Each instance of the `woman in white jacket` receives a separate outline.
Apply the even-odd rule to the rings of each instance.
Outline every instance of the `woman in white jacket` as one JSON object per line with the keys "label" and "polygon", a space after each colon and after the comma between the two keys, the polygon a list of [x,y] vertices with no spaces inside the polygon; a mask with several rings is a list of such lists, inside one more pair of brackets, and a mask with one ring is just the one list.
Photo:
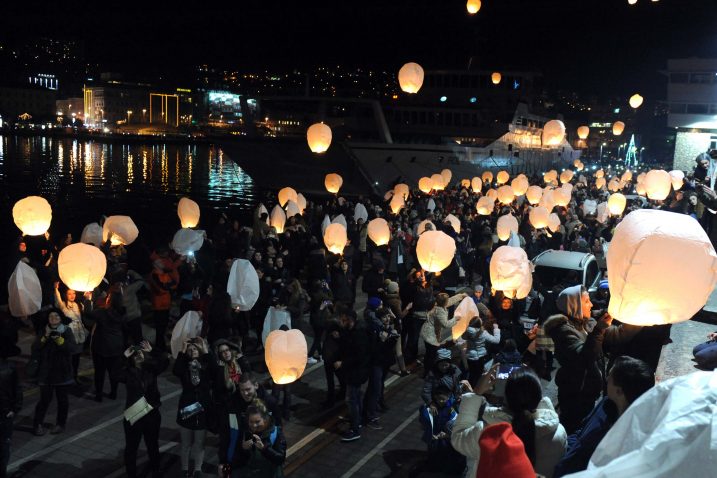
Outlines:
{"label": "woman in white jacket", "polygon": [[[88,332],[82,320],[82,316],[85,311],[84,309],[86,304],[82,302],[76,302],[77,293],[71,289],[67,289],[65,293],[65,300],[62,299],[59,289],[59,282],[55,282],[55,304],[70,321],[68,325],[75,339],[75,344],[72,350],[70,351],[72,359],[73,376],[76,384],[78,379],[78,373],[80,357],[83,351],[85,342],[88,336]],[[87,305],[91,308],[91,301],[86,301]]]}
{"label": "woman in white jacket", "polygon": [[[496,365],[482,377],[475,389],[475,393],[467,393],[462,396],[460,411],[452,429],[451,442],[454,448],[468,458],[469,471],[467,476],[476,476],[477,465],[480,459],[479,438],[484,428],[495,423],[504,422],[511,423],[514,431],[523,442],[528,456],[536,472],[548,478],[552,477],[554,468],[565,452],[567,435],[549,398],[543,396],[539,379],[532,370],[525,368],[514,370],[507,380],[505,390],[505,405],[499,408],[488,405],[483,395],[492,389],[498,365]],[[479,412],[486,405],[481,418]]]}
{"label": "woman in white jacket", "polygon": [[434,307],[428,314],[427,319],[421,329],[421,336],[425,343],[426,353],[424,359],[424,378],[433,367],[435,361],[438,348],[444,343],[453,337],[447,332],[447,337],[441,340],[441,337],[447,328],[448,332],[457,322],[458,318],[453,318],[449,320],[448,308],[458,303],[467,296],[463,293],[455,295],[451,297],[445,293],[439,293],[436,297],[436,302]]}

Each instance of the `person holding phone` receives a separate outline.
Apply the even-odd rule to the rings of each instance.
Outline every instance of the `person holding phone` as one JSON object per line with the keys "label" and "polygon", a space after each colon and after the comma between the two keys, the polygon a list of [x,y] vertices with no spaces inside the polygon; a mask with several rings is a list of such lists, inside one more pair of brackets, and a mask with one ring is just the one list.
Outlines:
{"label": "person holding phone", "polygon": [[278,478],[283,476],[283,467],[286,457],[286,441],[281,427],[275,424],[273,418],[262,401],[257,398],[246,410],[246,430],[236,453],[230,476],[235,478],[248,476],[260,478]]}

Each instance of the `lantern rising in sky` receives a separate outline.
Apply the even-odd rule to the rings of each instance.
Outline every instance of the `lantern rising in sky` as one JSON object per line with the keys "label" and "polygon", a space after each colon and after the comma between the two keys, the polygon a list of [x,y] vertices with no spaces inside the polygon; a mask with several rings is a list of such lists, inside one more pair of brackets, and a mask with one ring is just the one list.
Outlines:
{"label": "lantern rising in sky", "polygon": [[472,15],[477,13],[480,10],[481,6],[481,0],[468,0],[466,4],[466,8],[468,12],[468,13]]}
{"label": "lantern rising in sky", "polygon": [[12,211],[14,222],[24,235],[33,236],[43,235],[49,228],[52,217],[52,209],[49,203],[43,198],[39,196],[30,196],[16,202]]}
{"label": "lantern rising in sky", "polygon": [[424,70],[418,63],[410,62],[403,65],[399,71],[398,76],[399,84],[402,90],[407,93],[414,94],[420,90],[424,80]]}
{"label": "lantern rising in sky", "polygon": [[315,153],[323,153],[328,150],[332,140],[332,132],[330,127],[323,123],[315,123],[307,129],[307,141],[311,151]]}
{"label": "lantern rising in sky", "polygon": [[421,266],[425,271],[432,272],[440,272],[450,265],[455,255],[456,247],[454,239],[440,231],[426,231],[419,236],[416,248],[416,255]]}

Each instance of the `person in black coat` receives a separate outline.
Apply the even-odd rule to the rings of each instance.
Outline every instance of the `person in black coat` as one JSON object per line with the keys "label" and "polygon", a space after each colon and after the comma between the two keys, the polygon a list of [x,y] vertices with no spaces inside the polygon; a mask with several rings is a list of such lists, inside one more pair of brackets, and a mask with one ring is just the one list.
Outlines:
{"label": "person in black coat", "polygon": [[47,324],[44,329],[44,334],[38,335],[32,346],[32,357],[38,361],[37,368],[37,381],[40,388],[41,397],[35,408],[34,423],[34,434],[39,437],[46,433],[43,423],[47,409],[52,399],[53,393],[57,396],[58,405],[57,410],[57,422],[50,432],[54,434],[61,433],[64,429],[66,422],[69,408],[68,389],[74,382],[71,355],[76,344],[71,330],[63,322],[63,317],[58,309],[51,309],[47,316]]}
{"label": "person in black coat", "polygon": [[177,423],[180,427],[181,445],[181,463],[183,476],[192,476],[189,471],[189,456],[191,450],[194,460],[194,473],[201,472],[204,456],[204,447],[206,436],[208,418],[211,408],[211,383],[210,358],[206,341],[199,337],[185,341],[183,349],[178,355],[173,368],[173,374],[179,378],[182,385],[182,393],[179,399],[177,415]]}
{"label": "person in black coat", "polygon": [[343,259],[333,271],[331,281],[331,288],[335,301],[339,301],[348,306],[352,308],[355,301],[356,290],[355,277],[349,269],[349,263]]}
{"label": "person in black coat", "polygon": [[365,273],[362,285],[362,290],[370,297],[378,297],[383,290],[385,277],[385,266],[383,260],[375,260],[371,269]]}
{"label": "person in black coat", "polygon": [[[161,414],[159,410],[161,404],[160,395],[157,383],[157,376],[163,372],[168,366],[167,354],[162,352],[151,354],[152,348],[148,341],[144,341],[138,346],[132,346],[125,351],[124,355],[127,359],[126,365],[117,374],[118,381],[126,384],[125,420],[123,420],[125,435],[125,448],[124,457],[127,474],[129,478],[135,478],[137,474],[137,467],[136,460],[140,441],[143,437],[146,446],[153,478],[160,477],[159,433],[161,424]],[[152,408],[132,423],[128,420],[129,411],[142,399]]]}
{"label": "person in black coat", "polygon": [[273,418],[275,424],[280,426],[282,423],[282,418],[281,409],[277,400],[260,385],[256,376],[251,372],[246,372],[241,375],[238,389],[241,400],[238,400],[238,407],[241,417],[242,431],[246,430],[247,419],[246,412],[248,407],[257,399],[261,400],[264,404]]}
{"label": "person in black coat", "polygon": [[14,363],[6,360],[10,357],[20,355],[21,351],[16,345],[17,341],[17,328],[8,321],[14,320],[4,316],[0,321],[0,478],[4,478],[9,460],[14,418],[22,407],[23,395],[21,384]]}
{"label": "person in black coat", "polygon": [[109,307],[96,309],[83,317],[87,327],[92,330],[91,341],[91,349],[94,366],[95,401],[101,402],[103,398],[103,390],[106,372],[109,376],[111,390],[108,397],[116,400],[118,384],[116,377],[121,364],[122,356],[124,349],[124,337],[123,332],[126,319],[125,309],[120,291],[111,289],[107,302]]}
{"label": "person in black coat", "polygon": [[342,373],[342,369],[334,369],[334,363],[341,359],[340,325],[335,319],[327,320],[323,350],[324,368],[327,385],[327,390],[326,401],[321,404],[322,408],[324,409],[333,407],[337,398],[335,390],[335,383],[334,376],[339,379],[340,389],[338,396],[338,400],[344,400],[346,393],[346,385]]}

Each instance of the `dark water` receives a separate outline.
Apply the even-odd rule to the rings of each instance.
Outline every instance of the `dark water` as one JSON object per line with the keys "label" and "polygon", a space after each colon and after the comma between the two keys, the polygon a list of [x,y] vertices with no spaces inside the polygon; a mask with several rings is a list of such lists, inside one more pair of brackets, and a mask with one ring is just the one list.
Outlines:
{"label": "dark water", "polygon": [[28,195],[39,195],[47,199],[53,207],[53,219],[50,231],[55,241],[71,232],[77,241],[86,223],[97,221],[101,215],[123,214],[131,216],[140,229],[140,235],[150,246],[171,237],[180,226],[175,205],[184,195],[199,203],[202,213],[199,227],[211,229],[220,213],[225,212],[231,217],[240,218],[243,224],[250,225],[251,211],[262,191],[244,171],[218,149],[207,145],[181,144],[126,144],[40,137],[0,136],[0,182],[2,203],[0,233],[5,244],[13,241],[19,233],[12,220],[11,209],[16,201]]}

